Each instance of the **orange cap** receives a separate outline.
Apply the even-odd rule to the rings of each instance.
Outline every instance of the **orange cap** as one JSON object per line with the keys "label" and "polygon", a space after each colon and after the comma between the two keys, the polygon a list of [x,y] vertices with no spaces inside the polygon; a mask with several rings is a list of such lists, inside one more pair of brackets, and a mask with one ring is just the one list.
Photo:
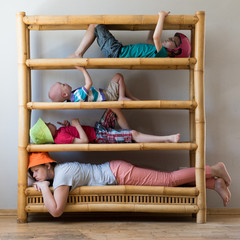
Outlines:
{"label": "orange cap", "polygon": [[29,162],[28,169],[35,166],[43,164],[53,162],[57,162],[51,158],[47,152],[40,152],[38,153],[31,153],[29,157]]}

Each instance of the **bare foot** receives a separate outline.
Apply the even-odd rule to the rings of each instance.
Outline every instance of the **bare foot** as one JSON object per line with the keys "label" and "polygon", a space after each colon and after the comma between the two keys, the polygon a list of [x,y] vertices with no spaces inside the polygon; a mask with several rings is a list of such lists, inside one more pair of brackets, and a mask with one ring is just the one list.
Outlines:
{"label": "bare foot", "polygon": [[136,101],[141,101],[141,100],[135,97],[131,97],[131,100]]}
{"label": "bare foot", "polygon": [[212,174],[214,177],[218,177],[223,179],[225,182],[227,187],[230,186],[231,182],[231,178],[224,164],[225,163],[219,162],[218,163],[212,166],[211,167]]}
{"label": "bare foot", "polygon": [[132,99],[125,97],[120,97],[119,96],[118,101],[132,101]]}
{"label": "bare foot", "polygon": [[223,203],[225,207],[227,206],[231,198],[231,193],[226,185],[224,180],[221,178],[219,178],[215,180],[215,188],[214,190],[219,194],[223,201]]}
{"label": "bare foot", "polygon": [[165,142],[174,143],[175,143],[179,142],[180,138],[180,134],[178,133],[179,134],[170,135],[168,140]]}
{"label": "bare foot", "polygon": [[66,58],[82,58],[84,56],[79,55],[75,53],[74,53],[70,55]]}

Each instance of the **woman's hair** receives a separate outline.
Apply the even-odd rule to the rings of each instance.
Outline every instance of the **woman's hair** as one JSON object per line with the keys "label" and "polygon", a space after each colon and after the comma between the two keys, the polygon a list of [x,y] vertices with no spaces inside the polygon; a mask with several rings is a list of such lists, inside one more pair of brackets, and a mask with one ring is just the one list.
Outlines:
{"label": "woman's hair", "polygon": [[[31,168],[29,168],[28,171],[32,178],[34,179],[33,175],[33,171],[32,173]],[[54,168],[57,163],[55,162],[50,162],[49,165],[50,163],[51,167],[53,167]],[[38,165],[40,166],[44,166],[46,164],[40,164],[42,165]]]}

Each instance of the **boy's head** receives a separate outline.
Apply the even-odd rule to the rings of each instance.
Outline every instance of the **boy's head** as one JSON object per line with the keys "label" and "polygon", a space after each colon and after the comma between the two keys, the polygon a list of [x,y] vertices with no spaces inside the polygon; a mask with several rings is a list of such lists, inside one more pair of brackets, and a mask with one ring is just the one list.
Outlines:
{"label": "boy's head", "polygon": [[72,87],[69,85],[65,83],[64,84],[59,82],[53,84],[50,88],[48,95],[52,102],[64,102],[66,100],[70,100],[71,96]]}
{"label": "boy's head", "polygon": [[170,38],[166,41],[165,41],[163,45],[166,45],[163,47],[166,47],[169,52],[172,53],[173,57],[180,58],[182,58],[189,57],[191,52],[191,45],[189,40],[184,34],[176,32],[173,38]]}
{"label": "boy's head", "polygon": [[28,168],[29,172],[32,176],[34,178],[38,181],[43,181],[52,179],[53,177],[52,171],[53,167],[56,163],[56,161],[51,158],[47,152],[43,152],[39,153],[31,153],[29,156],[29,163]]}
{"label": "boy's head", "polygon": [[55,125],[54,125],[50,123],[45,123],[40,117],[37,122],[30,130],[30,136],[33,142],[37,144],[51,143],[55,143],[54,142],[53,136],[55,135],[56,129]]}

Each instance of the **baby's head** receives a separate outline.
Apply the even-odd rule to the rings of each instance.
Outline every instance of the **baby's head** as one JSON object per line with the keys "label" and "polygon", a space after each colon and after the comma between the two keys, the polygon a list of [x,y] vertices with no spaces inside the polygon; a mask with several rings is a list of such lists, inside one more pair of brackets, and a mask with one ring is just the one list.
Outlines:
{"label": "baby's head", "polygon": [[51,102],[64,102],[66,100],[70,100],[71,96],[72,87],[69,85],[65,83],[56,82],[56,83],[51,86],[48,94],[49,98],[53,101]]}
{"label": "baby's head", "polygon": [[165,42],[164,40],[163,46],[166,48],[170,55],[170,57],[183,58],[189,57],[191,52],[191,45],[189,40],[184,34],[180,33],[175,33],[174,37],[170,38],[168,38]]}
{"label": "baby's head", "polygon": [[54,143],[54,139],[53,138],[55,135],[56,131],[56,127],[54,124],[50,123],[45,123],[40,117],[37,122],[30,130],[30,136],[33,142],[37,144],[52,143]]}

